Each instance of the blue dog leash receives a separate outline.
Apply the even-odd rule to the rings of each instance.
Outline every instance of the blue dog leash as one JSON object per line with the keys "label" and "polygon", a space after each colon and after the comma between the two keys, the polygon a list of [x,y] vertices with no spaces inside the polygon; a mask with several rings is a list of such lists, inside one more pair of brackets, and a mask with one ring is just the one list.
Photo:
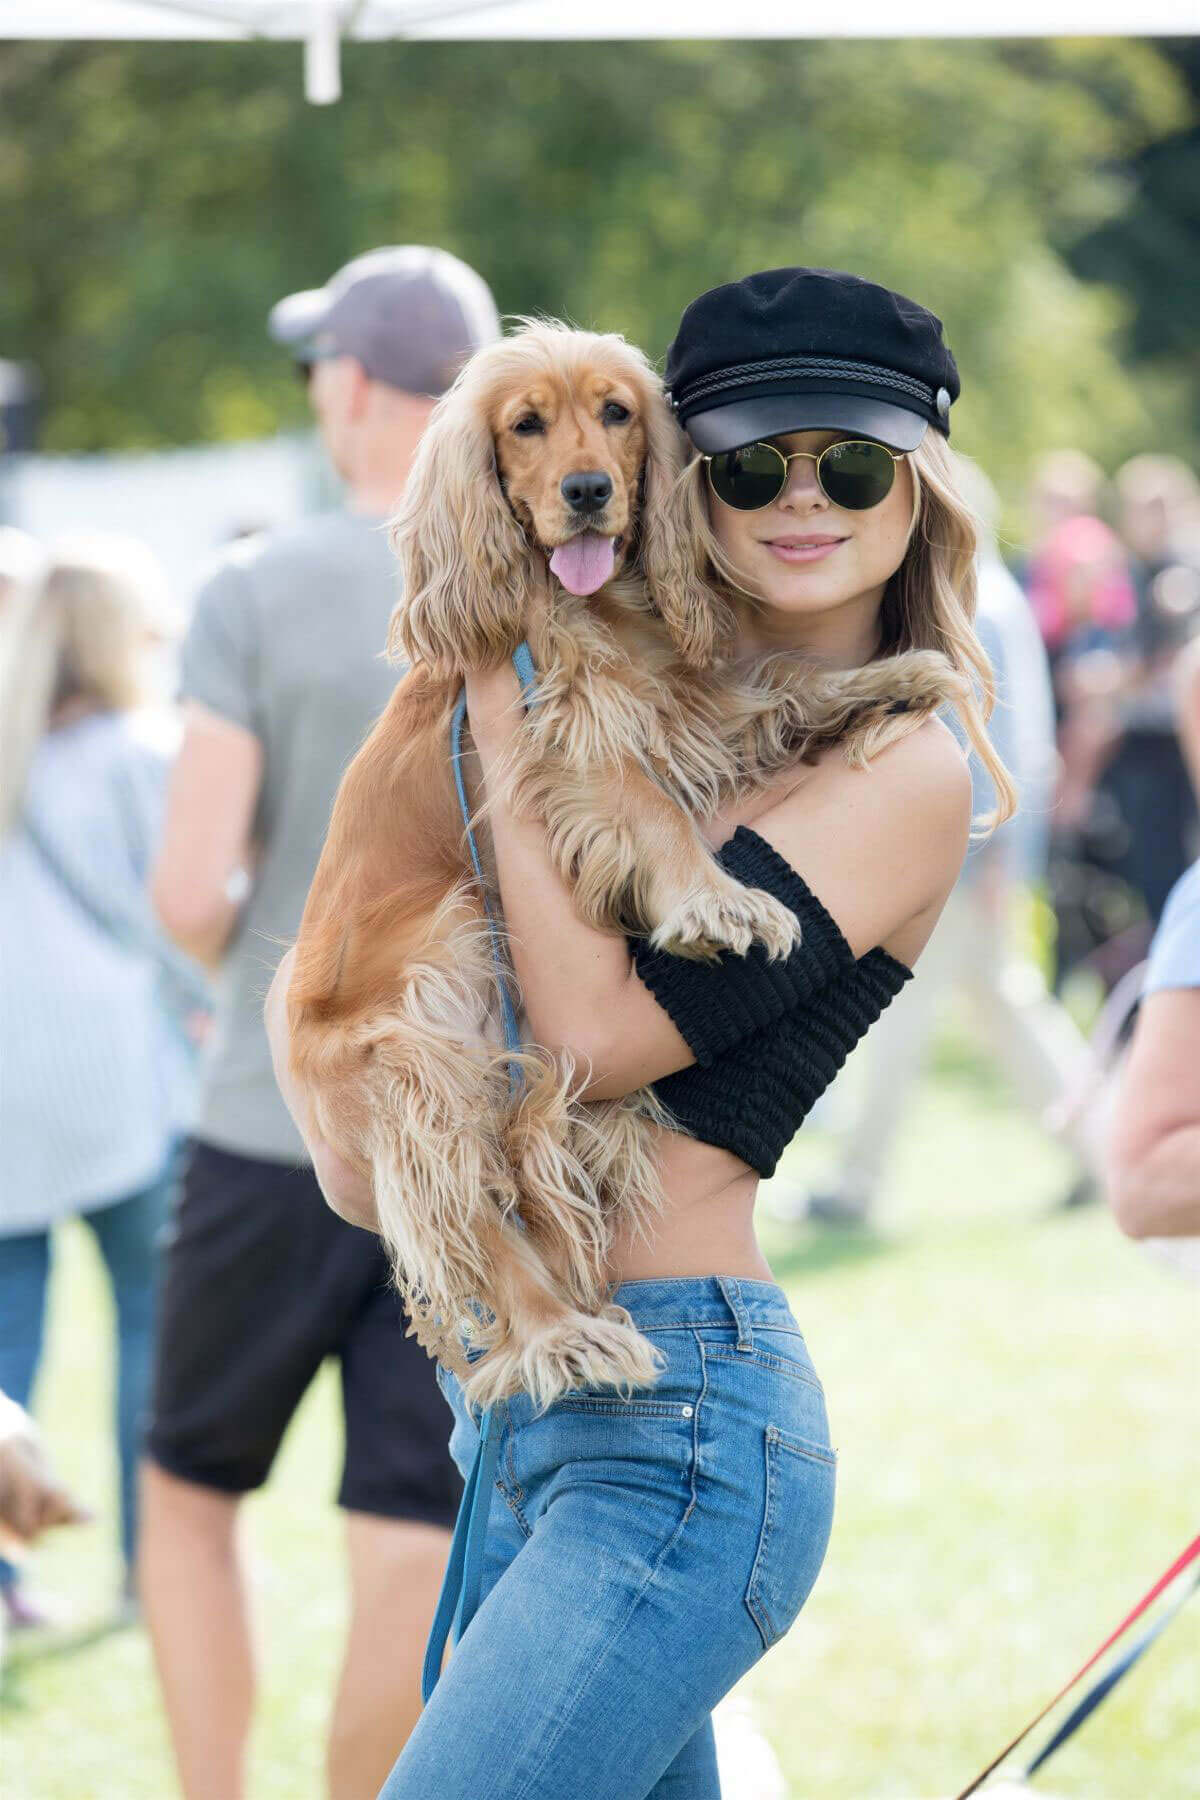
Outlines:
{"label": "blue dog leash", "polygon": [[[509,988],[498,927],[487,898],[481,859],[473,830],[462,769],[462,736],[467,717],[465,686],[458,696],[451,722],[451,762],[474,872],[482,894],[487,915],[494,963],[499,977],[501,1005],[506,1045],[511,1052],[519,1051],[521,1047],[519,1030]],[[527,642],[523,641],[512,655],[512,662],[519,679],[527,707],[533,702],[536,671]],[[518,1064],[510,1064],[510,1081],[514,1090],[520,1086],[522,1078]]]}
{"label": "blue dog leash", "polygon": [[[479,1444],[459,1507],[446,1570],[425,1655],[422,1674],[422,1700],[427,1703],[437,1685],[451,1628],[457,1643],[478,1608],[489,1510],[499,1458],[500,1427],[492,1408],[482,1414]],[[465,687],[457,699],[451,723],[451,762],[474,872],[484,898],[493,956],[498,977],[505,1041],[509,1052],[521,1050],[520,1033],[508,983],[499,927],[487,898],[480,856],[473,830],[462,770],[462,735],[467,712]],[[521,642],[512,658],[527,707],[534,702],[536,671],[527,642]],[[518,1062],[510,1062],[510,1085],[515,1095],[524,1080]]]}

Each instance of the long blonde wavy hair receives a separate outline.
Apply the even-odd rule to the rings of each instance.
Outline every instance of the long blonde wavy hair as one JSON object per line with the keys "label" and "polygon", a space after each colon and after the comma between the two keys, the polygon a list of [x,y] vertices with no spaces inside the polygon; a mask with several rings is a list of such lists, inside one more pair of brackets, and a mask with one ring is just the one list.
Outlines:
{"label": "long blonde wavy hair", "polygon": [[[982,527],[959,488],[952,454],[938,430],[931,429],[907,459],[913,476],[914,500],[908,543],[903,560],[886,586],[880,613],[880,641],[874,662],[915,649],[940,651],[962,682],[954,704],[973,754],[978,757],[992,781],[997,803],[990,817],[975,824],[992,830],[1015,813],[1017,798],[1011,777],[988,737],[987,724],[997,700],[991,665],[974,629],[977,591],[976,559]],[[746,592],[712,528],[704,460],[696,454],[683,473],[692,532],[707,558],[709,580],[731,611]],[[881,722],[876,718],[861,728],[851,725],[841,740],[847,759],[860,766],[921,723],[925,715],[899,713]]]}
{"label": "long blonde wavy hair", "polygon": [[148,640],[172,636],[177,627],[162,571],[150,551],[137,540],[104,533],[65,541],[51,551],[40,577],[13,586],[0,613],[0,838],[15,824],[35,750],[60,707],[76,699],[103,711],[130,710],[156,697],[147,654]]}

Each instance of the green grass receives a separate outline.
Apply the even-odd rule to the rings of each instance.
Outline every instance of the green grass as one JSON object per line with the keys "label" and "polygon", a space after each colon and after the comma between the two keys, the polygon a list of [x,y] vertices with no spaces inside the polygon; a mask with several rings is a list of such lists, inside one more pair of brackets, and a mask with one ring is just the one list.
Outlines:
{"label": "green grass", "polygon": [[[969,1055],[945,1050],[907,1129],[877,1227],[849,1239],[764,1222],[764,1238],[825,1381],[840,1464],[838,1517],[829,1556],[815,1594],[791,1636],[750,1675],[748,1686],[798,1800],[920,1800],[957,1791],[1102,1638],[1197,1530],[1198,1291],[1123,1242],[1099,1207],[1068,1215],[1050,1209],[1071,1178],[1068,1162],[1016,1114]],[[335,1386],[323,1378],[298,1416],[270,1489],[249,1505],[266,1664],[252,1786],[254,1800],[295,1800],[320,1794],[321,1743],[344,1610],[338,1518],[329,1502],[339,1459]],[[162,1800],[175,1791],[144,1635],[134,1630],[82,1639],[38,1660],[22,1653],[8,1668],[0,1701],[0,1795],[9,1800]],[[1200,1599],[1039,1778],[1038,1791],[1080,1800],[1181,1800],[1200,1793]],[[107,1305],[88,1241],[70,1230],[62,1240],[39,1409],[64,1472],[102,1509],[110,1504],[113,1477],[102,1423],[108,1399]],[[61,1533],[38,1559],[42,1583],[99,1620],[117,1578],[110,1529]],[[787,1177],[819,1171],[829,1149],[815,1130],[791,1152]]]}

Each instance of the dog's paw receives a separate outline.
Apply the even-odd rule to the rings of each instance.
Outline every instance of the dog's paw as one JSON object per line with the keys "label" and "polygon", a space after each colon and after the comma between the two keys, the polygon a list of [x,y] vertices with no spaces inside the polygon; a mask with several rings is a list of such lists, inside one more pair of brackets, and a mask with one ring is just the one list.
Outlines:
{"label": "dog's paw", "polygon": [[800,941],[801,930],[798,918],[788,907],[764,890],[748,888],[732,880],[726,885],[712,884],[691,894],[660,921],[649,938],[653,947],[676,955],[710,960],[726,949],[744,956],[754,941],[763,945],[772,959],[784,959]]}
{"label": "dog's paw", "polygon": [[518,1392],[528,1393],[542,1411],[574,1389],[599,1387],[623,1395],[653,1385],[661,1371],[661,1361],[654,1347],[638,1332],[624,1309],[609,1305],[599,1317],[571,1311],[522,1342],[511,1335],[474,1365],[462,1389],[470,1406],[485,1409]]}

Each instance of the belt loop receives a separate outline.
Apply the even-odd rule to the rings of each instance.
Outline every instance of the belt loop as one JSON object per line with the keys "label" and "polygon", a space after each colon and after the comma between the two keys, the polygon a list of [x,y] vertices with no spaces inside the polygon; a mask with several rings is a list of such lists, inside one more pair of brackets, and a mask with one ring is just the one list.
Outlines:
{"label": "belt loop", "polygon": [[738,1329],[738,1340],[736,1346],[737,1351],[752,1351],[754,1347],[754,1340],[749,1317],[741,1292],[740,1282],[736,1278],[716,1277],[724,1298]]}

